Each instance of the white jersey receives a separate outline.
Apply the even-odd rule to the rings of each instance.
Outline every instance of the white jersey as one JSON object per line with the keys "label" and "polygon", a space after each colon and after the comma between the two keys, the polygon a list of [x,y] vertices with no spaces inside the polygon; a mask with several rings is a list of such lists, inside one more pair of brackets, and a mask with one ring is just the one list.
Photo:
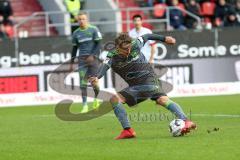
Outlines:
{"label": "white jersey", "polygon": [[[148,34],[152,34],[152,31],[150,29],[143,27],[142,26],[139,32],[137,32],[135,28],[129,31],[129,36],[132,38],[137,38],[143,35]],[[151,52],[151,45],[155,43],[154,41],[148,41],[141,50],[141,51],[145,56],[148,62],[150,60]]]}

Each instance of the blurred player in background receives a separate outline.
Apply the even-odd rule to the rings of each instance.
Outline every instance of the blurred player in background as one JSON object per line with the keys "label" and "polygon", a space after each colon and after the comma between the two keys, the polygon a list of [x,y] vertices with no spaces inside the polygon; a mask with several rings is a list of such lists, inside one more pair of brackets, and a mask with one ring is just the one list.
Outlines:
{"label": "blurred player in background", "polygon": [[[142,16],[140,15],[134,15],[133,17],[133,21],[135,28],[133,28],[133,29],[129,31],[129,36],[132,38],[137,38],[146,34],[151,34],[152,32],[151,30],[142,26],[143,22],[142,21]],[[154,61],[154,55],[156,51],[156,46],[154,41],[148,41],[141,50],[145,57],[149,63],[153,63]]]}
{"label": "blurred player in background", "polygon": [[[73,63],[78,51],[79,51],[78,60],[79,68],[80,82],[80,86],[82,93],[83,108],[81,112],[84,113],[88,112],[89,108],[87,102],[87,88],[88,78],[91,76],[95,76],[97,73],[99,64],[98,57],[100,53],[100,50],[101,46],[100,41],[102,40],[102,36],[100,32],[97,27],[89,24],[87,14],[84,12],[80,12],[77,17],[78,22],[80,26],[77,30],[75,30],[72,36],[73,47],[72,51],[71,68],[70,68],[72,72],[73,68]],[[99,104],[97,98],[99,91],[99,87],[98,83],[94,83],[93,87],[95,94],[95,98],[93,104],[93,108],[97,108]]]}
{"label": "blurred player in background", "polygon": [[154,40],[164,42],[168,44],[175,44],[176,40],[172,37],[168,36],[163,36],[155,34],[146,34],[137,38],[132,40],[127,33],[122,33],[115,41],[116,48],[108,53],[107,58],[104,63],[99,72],[97,77],[91,77],[90,80],[93,83],[97,83],[100,78],[104,76],[106,72],[110,67],[118,74],[127,82],[129,86],[111,97],[110,101],[112,105],[115,114],[118,119],[123,127],[123,131],[121,133],[116,139],[132,138],[136,136],[135,131],[131,127],[127,114],[122,104],[127,102],[128,106],[133,106],[148,99],[149,98],[153,100],[158,104],[164,107],[176,115],[176,117],[185,121],[185,126],[180,133],[184,134],[189,133],[191,129],[195,129],[196,125],[187,118],[182,109],[178,104],[168,98],[168,96],[163,91],[161,82],[155,73],[151,65],[146,60],[144,56],[140,50],[145,44],[149,40]]}
{"label": "blurred player in background", "polygon": [[[80,13],[81,5],[80,0],[64,0],[64,5],[65,3],[66,8],[70,15],[70,18],[71,24],[73,24],[77,23],[77,18],[79,11]],[[72,29],[72,34],[77,28],[78,30],[78,26],[72,25],[71,29]]]}

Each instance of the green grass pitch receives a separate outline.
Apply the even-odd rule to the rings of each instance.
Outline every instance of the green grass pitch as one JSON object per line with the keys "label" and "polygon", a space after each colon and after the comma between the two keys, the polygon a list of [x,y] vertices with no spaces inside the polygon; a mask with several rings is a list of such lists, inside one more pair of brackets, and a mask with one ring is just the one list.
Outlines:
{"label": "green grass pitch", "polygon": [[[148,159],[153,160],[232,160],[239,160],[240,154],[240,95],[233,95],[231,96],[197,97],[191,98],[175,98],[174,100],[183,106],[183,108],[188,114],[191,109],[192,120],[197,123],[198,128],[195,132],[183,137],[171,137],[168,131],[169,117],[172,118],[171,114],[164,109],[155,105],[153,101],[147,101],[134,108],[127,109],[130,116],[132,116],[132,125],[137,133],[137,138],[133,139],[116,141],[112,139],[119,134],[121,130],[120,125],[112,112],[109,113],[99,118],[83,122],[67,122],[57,119],[54,113],[54,106],[4,108],[0,108],[0,160],[101,160],[144,160]],[[164,115],[166,117],[150,119],[148,115]],[[81,108],[77,105],[73,105],[73,112]],[[133,115],[141,115],[133,119]],[[220,129],[217,131],[213,131],[215,127]]]}

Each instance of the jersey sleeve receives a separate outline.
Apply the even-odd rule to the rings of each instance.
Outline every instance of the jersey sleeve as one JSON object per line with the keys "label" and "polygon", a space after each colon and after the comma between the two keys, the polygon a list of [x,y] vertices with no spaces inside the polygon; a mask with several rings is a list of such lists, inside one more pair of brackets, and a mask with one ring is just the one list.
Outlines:
{"label": "jersey sleeve", "polygon": [[111,59],[112,55],[112,54],[110,51],[105,59],[104,58],[103,64],[100,69],[97,75],[97,76],[99,79],[103,77],[105,75],[109,68],[111,68],[112,62],[112,57]]}
{"label": "jersey sleeve", "polygon": [[141,43],[138,37],[137,39],[133,39],[132,42],[131,53],[129,54],[133,57],[135,57],[140,54],[140,51],[144,44],[145,43]]}
{"label": "jersey sleeve", "polygon": [[103,62],[105,64],[109,66],[110,68],[112,64],[112,58],[116,53],[113,51],[109,51],[106,57]]}
{"label": "jersey sleeve", "polygon": [[78,44],[78,42],[75,34],[73,34],[72,37],[72,44],[73,46],[77,46]]}
{"label": "jersey sleeve", "polygon": [[138,43],[142,45],[144,45],[147,41],[151,40],[165,42],[166,38],[165,36],[156,34],[146,34],[138,38]]}
{"label": "jersey sleeve", "polygon": [[103,64],[107,65],[107,66],[111,67],[112,63],[112,59],[108,57],[106,57],[103,62]]}
{"label": "jersey sleeve", "polygon": [[145,42],[142,36],[141,36],[137,38],[135,43],[137,46],[138,47],[141,49],[144,45],[145,45],[146,41]]}
{"label": "jersey sleeve", "polygon": [[[156,42],[152,40],[150,40],[146,43],[151,46],[155,44]],[[153,32],[149,29],[148,28],[148,33],[146,34],[152,34]]]}
{"label": "jersey sleeve", "polygon": [[102,35],[98,28],[96,27],[94,27],[93,40],[96,41],[102,40]]}

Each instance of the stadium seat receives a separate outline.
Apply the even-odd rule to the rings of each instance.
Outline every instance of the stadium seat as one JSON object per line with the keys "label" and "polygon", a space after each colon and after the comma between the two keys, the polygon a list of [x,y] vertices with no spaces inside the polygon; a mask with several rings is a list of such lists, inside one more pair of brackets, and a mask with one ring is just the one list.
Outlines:
{"label": "stadium seat", "polygon": [[204,23],[211,23],[211,19],[209,17],[205,17],[204,19]]}
{"label": "stadium seat", "polygon": [[153,15],[157,18],[162,18],[164,16],[166,9],[167,5],[165,4],[156,4],[155,6],[154,4],[154,8]]}
{"label": "stadium seat", "polygon": [[201,7],[202,12],[201,10],[201,12],[203,16],[213,16],[214,15],[215,3],[211,2],[204,2]]}
{"label": "stadium seat", "polygon": [[[41,12],[44,10],[38,1],[39,0],[11,0],[11,5],[13,9],[13,15],[16,23],[18,23],[22,21],[35,12]],[[28,32],[29,34],[27,35],[32,36],[45,36],[46,34],[45,22],[45,18],[43,16],[42,18],[36,17],[36,19],[29,21],[25,23],[19,28],[19,32],[23,31],[21,30]],[[50,35],[56,35],[57,33],[55,29],[56,28],[50,28]],[[13,31],[12,33],[11,28],[8,28],[9,30],[10,35],[12,35]],[[27,27],[24,26],[28,25],[27,26]],[[18,34],[17,32],[16,34]],[[42,29],[39,29],[40,28]]]}
{"label": "stadium seat", "polygon": [[14,31],[13,26],[9,25],[5,25],[5,30],[9,37],[12,38],[14,37]]}
{"label": "stadium seat", "polygon": [[[119,8],[124,10],[121,11],[122,19],[124,21],[126,21],[128,17],[127,14],[128,14],[126,10],[123,9],[130,8],[139,8],[139,10],[134,10],[129,12],[129,15],[130,21],[133,16],[133,15],[138,14],[142,15],[143,19],[144,20],[148,19],[148,15],[147,15],[142,11],[141,11],[139,6],[137,4],[135,0],[118,0],[119,4]],[[123,23],[122,26],[122,31],[126,32],[127,30],[128,32],[128,27],[126,23]],[[148,27],[153,28],[151,24],[146,22],[145,21],[144,26],[150,26]],[[130,22],[130,28],[134,27],[133,26],[132,22],[131,24]]]}

